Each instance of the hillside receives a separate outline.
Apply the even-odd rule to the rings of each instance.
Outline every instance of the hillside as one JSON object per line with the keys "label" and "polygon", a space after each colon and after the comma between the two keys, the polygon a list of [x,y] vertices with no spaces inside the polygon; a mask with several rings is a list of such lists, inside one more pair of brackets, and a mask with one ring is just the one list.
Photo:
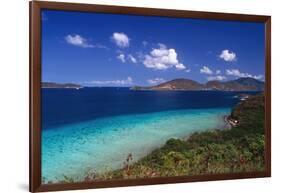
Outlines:
{"label": "hillside", "polygon": [[157,90],[200,90],[204,88],[204,85],[201,84],[195,81],[187,79],[175,79],[168,82],[163,83],[156,86],[153,86],[152,89]]}
{"label": "hillside", "polygon": [[205,84],[202,84],[190,79],[176,79],[162,83],[161,84],[149,87],[142,87],[138,86],[131,88],[134,90],[211,90],[232,91],[263,91],[264,89],[264,82],[257,80],[256,79],[247,77],[248,78],[241,78],[234,80],[224,82],[216,81],[210,81]]}

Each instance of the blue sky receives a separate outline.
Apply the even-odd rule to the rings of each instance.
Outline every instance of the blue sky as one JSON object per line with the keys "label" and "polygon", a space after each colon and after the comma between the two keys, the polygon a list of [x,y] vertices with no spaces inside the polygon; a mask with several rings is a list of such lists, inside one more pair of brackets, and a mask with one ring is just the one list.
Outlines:
{"label": "blue sky", "polygon": [[202,83],[212,80],[226,81],[242,77],[251,77],[262,80],[264,79],[264,24],[260,23],[233,22],[225,21],[205,20],[159,17],[137,16],[58,11],[44,10],[42,14],[42,81],[47,81],[63,83],[70,82],[90,86],[119,86],[152,85],[177,78],[183,78],[192,79]]}

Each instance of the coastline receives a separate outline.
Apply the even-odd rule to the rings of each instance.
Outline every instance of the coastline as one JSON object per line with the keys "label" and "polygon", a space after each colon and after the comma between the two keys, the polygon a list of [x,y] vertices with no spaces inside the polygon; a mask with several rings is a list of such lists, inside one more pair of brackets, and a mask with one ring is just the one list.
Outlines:
{"label": "coastline", "polygon": [[231,122],[230,124],[229,119],[230,115],[226,115],[222,118],[224,118],[225,126],[226,129],[231,129],[232,127]]}

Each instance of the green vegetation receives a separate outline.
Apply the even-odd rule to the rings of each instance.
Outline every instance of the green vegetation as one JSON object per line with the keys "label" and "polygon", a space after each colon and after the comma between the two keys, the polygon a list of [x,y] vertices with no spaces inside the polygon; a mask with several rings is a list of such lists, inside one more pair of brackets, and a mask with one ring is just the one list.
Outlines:
{"label": "green vegetation", "polygon": [[[174,176],[193,175],[226,173],[243,172],[260,171],[264,171],[264,148],[265,144],[264,135],[264,95],[252,96],[241,102],[233,109],[231,114],[228,119],[235,120],[239,122],[230,129],[213,130],[199,133],[192,134],[187,140],[177,139],[169,139],[163,147],[155,150],[148,155],[137,162],[133,163],[133,155],[129,154],[124,163],[124,167],[121,169],[100,174],[94,172],[90,172],[85,176],[85,181],[116,179],[125,179],[144,178]],[[64,183],[73,182],[73,180],[66,177]]]}

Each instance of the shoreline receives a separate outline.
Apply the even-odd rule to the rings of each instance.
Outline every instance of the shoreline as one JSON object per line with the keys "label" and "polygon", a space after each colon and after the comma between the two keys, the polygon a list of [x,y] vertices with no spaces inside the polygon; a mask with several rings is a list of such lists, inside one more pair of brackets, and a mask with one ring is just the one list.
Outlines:
{"label": "shoreline", "polygon": [[229,123],[229,119],[230,115],[226,115],[224,116],[223,116],[225,124],[225,128],[226,127],[225,129],[230,129],[232,128],[232,126],[230,122]]}

